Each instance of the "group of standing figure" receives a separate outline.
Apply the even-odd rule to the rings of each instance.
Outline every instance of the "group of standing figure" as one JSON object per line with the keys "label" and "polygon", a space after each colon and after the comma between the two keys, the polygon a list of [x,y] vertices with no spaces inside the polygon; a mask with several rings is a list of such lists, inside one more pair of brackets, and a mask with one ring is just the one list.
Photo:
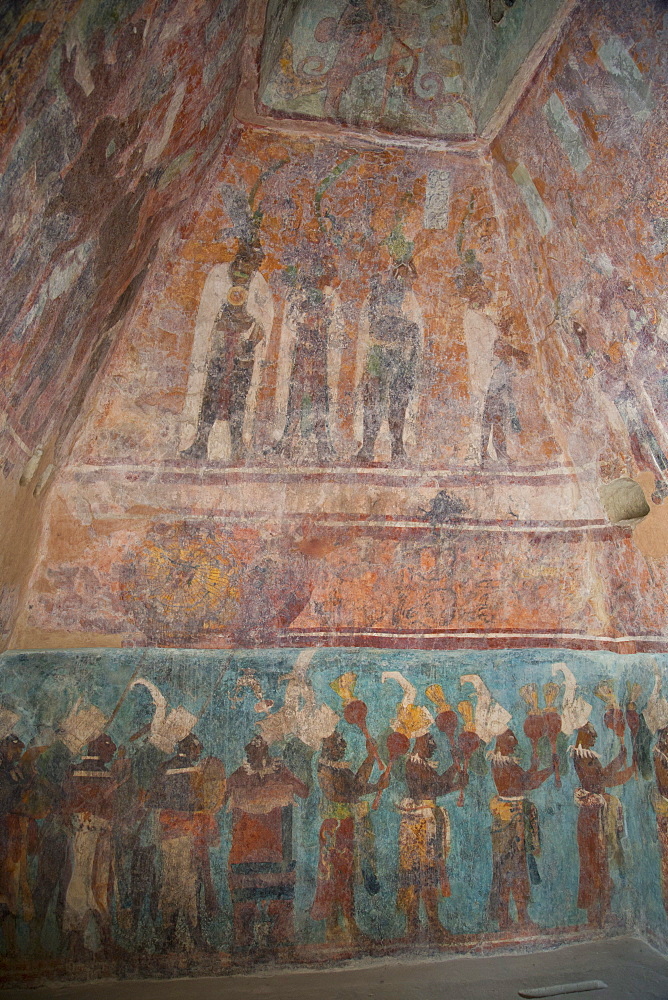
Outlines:
{"label": "group of standing figure", "polygon": [[[18,923],[28,924],[32,950],[45,948],[44,926],[52,909],[67,953],[77,956],[116,953],[119,932],[140,942],[147,921],[157,950],[211,950],[205,927],[220,909],[209,853],[220,844],[218,814],[225,803],[232,814],[227,876],[232,908],[233,943],[237,949],[275,949],[294,944],[294,901],[297,873],[293,850],[292,816],[295,797],[307,798],[311,788],[270,752],[266,741],[258,734],[245,747],[245,762],[227,778],[221,760],[203,755],[202,743],[191,733],[177,743],[175,755],[168,759],[148,743],[130,758],[104,733],[90,742],[82,759],[73,760],[61,744],[27,749],[15,734],[0,741],[0,917],[8,953],[19,950]],[[372,815],[390,781],[391,761],[384,763],[375,742],[367,733],[365,759],[356,770],[346,758],[347,742],[338,730],[323,739],[316,772],[321,791],[318,869],[310,917],[324,921],[326,941],[361,946],[370,942],[356,921],[357,886],[374,895],[380,891]],[[450,895],[447,861],[450,844],[450,820],[440,798],[468,786],[467,761],[454,750],[452,763],[440,772],[434,759],[438,744],[428,730],[404,746],[406,795],[395,803],[399,813],[397,908],[405,914],[407,939],[421,938],[423,906],[429,939],[442,944],[453,937],[439,917],[439,900]],[[502,931],[513,927],[512,902],[520,930],[532,927],[529,912],[532,885],[541,882],[536,862],[541,847],[538,813],[528,794],[559,769],[556,754],[548,767],[539,768],[535,745],[529,768],[523,768],[516,757],[518,742],[513,730],[505,729],[487,755],[497,793],[490,799],[492,874],[488,913]],[[626,764],[623,716],[612,723],[620,744],[619,754],[606,766],[593,748],[598,735],[589,721],[579,729],[571,753],[579,784],[575,794],[580,871],[577,903],[593,926],[604,924],[610,912],[614,866],[623,871],[622,836],[624,825],[621,802],[607,790],[630,780],[637,763]],[[660,731],[654,754],[657,817],[664,897],[668,906],[668,726]]]}
{"label": "group of standing figure", "polygon": [[[255,399],[266,368],[275,372],[276,413],[264,435],[264,452],[293,460],[309,455],[321,465],[342,459],[363,466],[374,462],[381,426],[387,421],[391,463],[406,463],[406,430],[419,379],[424,338],[422,313],[413,288],[417,277],[412,244],[403,237],[385,240],[391,261],[386,271],[374,275],[359,317],[355,391],[359,398],[356,420],[357,450],[345,457],[336,441],[342,352],[346,341],[333,248],[323,230],[293,247],[296,263],[284,269],[287,299],[276,357],[267,357],[274,324],[274,296],[260,270],[265,257],[257,221],[240,240],[232,263],[214,268],[202,296],[191,356],[191,369],[182,419],[181,454],[188,459],[201,461],[212,454],[210,437],[218,421],[229,427],[228,461],[238,465],[259,448],[255,424]],[[615,285],[601,293],[601,316],[611,330],[621,329],[620,339],[599,347],[575,315],[569,322],[585,385],[590,380],[611,400],[628,436],[631,454],[640,470],[650,469],[656,479],[652,499],[659,504],[668,496],[668,474],[664,420],[668,415],[668,347],[659,335],[636,288]],[[468,359],[471,435],[468,460],[510,462],[509,441],[523,431],[517,407],[516,378],[530,367],[530,355],[515,345],[511,319],[492,305],[493,296],[478,268],[467,266],[454,279],[464,305],[463,330]]]}
{"label": "group of standing figure", "polygon": [[[344,457],[337,453],[335,434],[338,386],[345,340],[336,269],[328,242],[323,235],[304,240],[294,251],[298,264],[284,269],[287,298],[277,356],[267,359],[274,320],[274,298],[260,269],[265,257],[256,226],[252,236],[240,242],[232,263],[214,267],[202,294],[191,355],[190,374],[182,416],[181,453],[185,459],[200,461],[212,455],[212,433],[218,421],[229,427],[228,461],[237,465],[256,449],[255,402],[263,371],[275,370],[276,413],[272,426],[272,440],[264,452],[293,460],[306,448],[321,465]],[[391,463],[402,464],[407,460],[405,445],[407,424],[417,387],[424,339],[422,314],[413,288],[417,275],[409,241],[390,243],[391,262],[386,272],[375,274],[359,318],[355,389],[359,394],[358,449],[350,458],[356,466],[373,464],[382,423],[387,420]],[[530,360],[483,312],[493,296],[477,273],[461,287],[473,321],[465,318],[465,336],[469,327],[475,331],[468,346],[474,394],[483,386],[481,405],[472,400],[481,443],[473,448],[482,464],[491,456],[508,462],[507,435],[521,432],[512,385],[517,371],[527,369]]]}
{"label": "group of standing figure", "polygon": [[650,471],[655,479],[651,498],[654,503],[661,504],[668,496],[668,462],[666,432],[668,416],[668,343],[658,334],[655,320],[635,286],[616,284],[602,299],[602,313],[605,318],[615,322],[623,331],[620,338],[604,345],[575,317],[570,326],[578,349],[579,360],[584,380],[597,387],[612,404],[628,436],[631,452],[639,471]]}
{"label": "group of standing figure", "polygon": [[[218,420],[229,425],[231,463],[240,463],[248,451],[252,437],[250,402],[266,353],[273,320],[273,296],[259,269],[265,254],[257,240],[250,245],[241,244],[232,263],[220,273],[219,288],[211,293],[219,304],[207,322],[200,314],[193,352],[182,439],[184,458],[200,460],[208,455],[210,434]],[[333,403],[332,373],[342,346],[334,343],[338,309],[335,267],[325,256],[326,245],[304,246],[300,265],[286,272],[288,300],[284,322],[282,354],[277,363],[279,377],[288,385],[283,411],[277,418],[271,452],[292,461],[304,442],[313,442],[318,463],[328,463],[337,457],[332,437]],[[376,441],[384,418],[388,418],[392,462],[405,460],[404,435],[407,411],[415,388],[421,335],[419,310],[411,287],[416,270],[400,263],[375,280],[366,306],[369,332],[361,389],[363,400],[363,442],[356,456],[356,464],[372,464]]]}

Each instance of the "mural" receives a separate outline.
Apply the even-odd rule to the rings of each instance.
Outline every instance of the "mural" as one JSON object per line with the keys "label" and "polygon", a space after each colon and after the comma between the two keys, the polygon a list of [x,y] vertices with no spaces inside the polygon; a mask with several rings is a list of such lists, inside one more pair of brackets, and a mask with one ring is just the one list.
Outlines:
{"label": "mural", "polygon": [[[593,4],[588,14],[576,13],[569,34],[567,60],[547,66],[539,88],[528,97],[521,120],[516,116],[494,146],[498,189],[507,213],[509,239],[517,242],[518,279],[526,291],[527,318],[539,333],[538,354],[547,369],[558,356],[567,357],[571,373],[553,403],[561,408],[567,396],[576,410],[563,424],[570,455],[582,454],[577,427],[585,409],[608,414],[612,434],[622,446],[627,459],[622,459],[611,441],[600,447],[597,461],[604,479],[625,474],[629,460],[648,477],[648,498],[659,506],[665,497],[666,451],[664,361],[666,342],[666,283],[662,246],[657,242],[655,220],[666,213],[665,189],[655,190],[651,179],[656,168],[662,175],[665,159],[650,136],[649,119],[662,131],[666,117],[654,110],[654,100],[666,87],[666,65],[664,56],[624,21],[607,22],[604,5]],[[606,25],[605,38],[595,45],[584,36],[582,17],[590,14]],[[665,14],[651,4],[640,4],[638,10],[654,18],[655,31],[665,37]],[[613,163],[616,183],[608,187],[598,183],[604,161]],[[627,230],[617,224],[615,213],[632,204],[633,226]],[[597,108],[588,103],[595,92]],[[532,136],[530,156],[526,137]]]}
{"label": "mural", "polygon": [[[558,458],[558,447],[531,378],[535,362],[525,316],[510,286],[503,246],[490,198],[477,170],[462,164],[439,190],[430,171],[417,169],[409,157],[395,157],[396,175],[381,201],[374,189],[375,157],[341,150],[332,144],[276,143],[264,153],[253,138],[238,147],[210,199],[207,214],[195,221],[164,304],[182,331],[176,351],[187,372],[168,382],[164,364],[152,366],[153,392],[133,394],[135,374],[123,373],[121,398],[111,399],[93,451],[84,444],[87,460],[137,458],[140,449],[149,462],[178,460],[198,466],[272,467],[283,472],[302,467],[415,467],[447,461],[466,466],[489,463],[527,467]],[[439,258],[447,262],[443,285],[434,285],[429,277]],[[206,265],[193,268],[190,257],[204,254]],[[130,359],[123,350],[116,356],[120,371]],[[438,430],[445,420],[453,429],[449,439]],[[153,309],[150,325],[164,322]],[[359,190],[367,192],[360,210]],[[150,426],[160,410],[160,425]]]}
{"label": "mural", "polygon": [[[0,878],[5,971],[22,968],[35,957],[52,973],[88,975],[136,957],[144,973],[170,973],[185,955],[202,969],[289,957],[300,962],[397,949],[407,942],[467,951],[473,941],[551,941],[604,929],[665,925],[661,874],[665,869],[665,751],[668,705],[661,692],[666,658],[526,650],[519,654],[391,652],[310,649],[299,651],[96,651],[4,654],[0,723],[0,834],[3,845]],[[301,714],[294,701],[294,684],[311,707]]]}
{"label": "mural", "polygon": [[[78,4],[32,2],[13,4],[3,12],[0,176],[0,251],[6,264],[1,274],[0,503],[19,512],[2,518],[3,582],[19,592],[27,570],[26,552],[35,541],[42,494],[68,455],[72,435],[91,389],[106,364],[120,330],[130,320],[161,244],[173,232],[186,204],[199,189],[214,157],[222,153],[233,131],[231,109],[239,74],[237,54],[243,33],[243,5],[236,2],[198,5],[117,0],[107,5],[87,0]],[[17,606],[13,601],[7,615],[12,622]]]}
{"label": "mural", "polygon": [[[232,127],[243,4],[119,2],[16,21],[7,44],[9,91],[1,112],[9,128],[0,191],[10,267],[3,279],[3,488],[17,525],[28,517],[41,546],[32,556],[23,528],[0,551],[0,632],[16,648],[2,656],[0,707],[0,969],[13,979],[216,973],[268,963],[323,963],[351,957],[549,946],[629,930],[665,941],[668,900],[668,702],[665,697],[668,497],[666,109],[668,16],[649,0],[623,5],[584,1],[487,155],[360,138],[362,128],[467,139],[484,128],[523,57],[555,22],[561,4],[526,1],[271,3],[285,24],[269,24],[260,98],[270,114],[300,119],[291,131]],[[620,477],[638,483],[651,511],[637,528],[609,523],[599,489]],[[73,431],[95,382],[95,403],[74,440]]]}
{"label": "mural", "polygon": [[565,6],[557,0],[539,3],[527,0],[429,0],[409,4],[401,0],[340,0],[336,4],[304,0],[287,11],[285,4],[269,4],[262,62],[260,98],[262,109],[288,117],[334,120],[349,126],[374,127],[393,132],[461,139],[471,138],[484,127],[522,63]]}
{"label": "mural", "polygon": [[[663,146],[656,143],[665,104],[665,49],[651,42],[663,32],[663,14],[646,3],[642,19],[590,0],[589,17],[574,13],[561,49],[555,49],[517,113],[493,145],[491,161],[446,151],[374,147],[332,138],[262,133],[249,127],[215,164],[171,237],[156,246],[126,329],[117,328],[95,404],[52,488],[39,554],[13,643],[31,648],[47,643],[187,645],[191,647],[325,644],[411,646],[572,644],[631,651],[661,648],[666,636],[666,310],[661,236],[665,205],[661,186]],[[619,477],[639,480],[652,512],[633,532],[609,524],[599,489]],[[533,7],[518,0],[495,27],[488,3],[470,4],[466,46],[479,16],[500,39]],[[31,497],[50,458],[46,452],[25,459],[23,478]],[[20,589],[10,578],[0,603],[6,636]],[[402,6],[402,15],[436,19],[440,7]],[[619,229],[625,203],[632,205],[630,229]]]}

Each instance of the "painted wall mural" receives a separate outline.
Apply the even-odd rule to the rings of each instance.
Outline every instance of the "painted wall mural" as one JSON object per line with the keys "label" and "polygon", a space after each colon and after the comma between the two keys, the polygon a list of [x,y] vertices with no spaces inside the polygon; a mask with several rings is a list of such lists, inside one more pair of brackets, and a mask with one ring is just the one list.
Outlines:
{"label": "painted wall mural", "polygon": [[[665,430],[666,279],[663,246],[657,238],[657,221],[667,212],[665,184],[652,181],[665,173],[665,150],[655,139],[666,127],[664,103],[667,81],[665,49],[655,48],[643,31],[635,35],[627,18],[609,20],[606,5],[596,5],[574,15],[573,32],[555,56],[552,65],[494,147],[499,194],[507,211],[509,237],[518,247],[518,279],[526,290],[527,319],[538,332],[538,351],[546,367],[568,354],[573,380],[579,384],[575,414],[594,407],[611,415],[611,431],[624,441],[625,451],[653,485],[650,493],[657,504],[664,498],[668,443]],[[658,37],[664,38],[668,22],[659,5],[639,4],[637,13]],[[628,468],[626,462],[619,463],[601,441],[600,468],[610,478]],[[580,449],[576,415],[563,422],[571,455]],[[596,178],[614,166],[615,184],[599,185]],[[555,403],[560,407],[568,390],[563,382]],[[591,35],[584,24],[598,26]],[[524,141],[530,131],[533,147]]]}
{"label": "painted wall mural", "polygon": [[268,7],[259,96],[262,108],[283,116],[336,121],[352,126],[381,129],[395,133],[467,139],[482,131],[526,57],[566,5],[558,0],[431,0],[419,2],[351,0],[325,4],[319,0],[303,0],[298,4],[275,3]]}
{"label": "painted wall mural", "polygon": [[221,971],[262,961],[320,961],[352,955],[395,953],[406,947],[443,947],[452,951],[580,938],[612,928],[665,928],[668,703],[662,693],[666,658],[540,650],[442,653],[310,649],[233,651],[113,650],[4,654],[0,720],[0,912],[4,934],[3,967],[17,976],[50,974],[88,976],[113,968],[115,960],[143,975],[189,969]]}
{"label": "painted wall mural", "polygon": [[[0,658],[0,968],[12,979],[216,973],[267,963],[320,963],[358,956],[535,948],[632,929],[666,948],[668,884],[668,705],[665,695],[668,583],[667,232],[667,14],[650,0],[621,5],[584,0],[490,151],[437,150],[405,133],[474,135],[488,120],[524,55],[544,33],[560,5],[530,2],[270,4],[286,21],[270,24],[260,94],[295,130],[231,126],[242,36],[242,4],[118,2],[113,25],[88,1],[74,18],[49,19],[38,2],[9,28],[11,96],[3,108],[11,127],[0,191],[8,210],[7,414],[0,427],[7,460],[0,512],[31,522],[12,550],[0,546],[0,630],[14,648]],[[602,488],[619,479],[640,494],[644,521],[611,518]],[[393,130],[402,142],[375,145],[355,134],[361,128]]]}
{"label": "painted wall mural", "polygon": [[[625,650],[658,648],[665,639],[665,549],[652,534],[663,518],[665,433],[660,368],[665,307],[657,289],[622,290],[614,278],[602,308],[633,310],[647,349],[609,353],[604,329],[592,349],[595,321],[584,312],[578,321],[588,336],[554,328],[554,301],[524,273],[543,257],[542,236],[522,195],[516,167],[501,182],[517,194],[505,217],[498,207],[490,169],[462,155],[344,149],[334,142],[267,138],[248,131],[215,178],[201,209],[159,257],[132,324],[114,352],[93,413],[52,493],[47,526],[16,642],[29,647],[76,633],[85,644],[245,645],[320,642],[360,645],[586,643]],[[646,533],[610,526],[599,496],[600,485],[619,477],[640,477],[652,511]]]}
{"label": "painted wall mural", "polygon": [[[12,6],[3,23],[0,173],[0,253],[2,257],[0,327],[0,495],[2,543],[0,573],[16,595],[24,584],[33,544],[42,496],[56,469],[64,463],[82,409],[123,325],[130,319],[162,241],[167,239],[234,131],[231,112],[239,74],[238,50],[243,34],[245,5],[233,2],[195,4],[128,0],[42,3],[33,1]],[[0,634],[4,640],[17,610],[14,602],[0,618]]]}
{"label": "painted wall mural", "polygon": [[[627,651],[660,647],[665,640],[666,521],[665,278],[660,247],[662,190],[664,147],[654,139],[663,127],[665,52],[651,41],[663,31],[663,14],[648,2],[640,21],[626,8],[612,11],[593,2],[572,18],[567,33],[492,151],[492,158],[412,149],[371,149],[328,139],[270,136],[249,128],[214,166],[172,237],[157,248],[126,327],[119,330],[92,410],[50,492],[39,554],[12,643],[19,646],[145,644],[223,646],[307,643],[417,645],[574,643]],[[640,481],[652,513],[634,532],[610,525],[598,491],[618,477]],[[14,607],[20,589],[9,579],[1,605]],[[631,207],[632,233],[619,228],[624,198]],[[511,30],[518,3],[492,31]]]}

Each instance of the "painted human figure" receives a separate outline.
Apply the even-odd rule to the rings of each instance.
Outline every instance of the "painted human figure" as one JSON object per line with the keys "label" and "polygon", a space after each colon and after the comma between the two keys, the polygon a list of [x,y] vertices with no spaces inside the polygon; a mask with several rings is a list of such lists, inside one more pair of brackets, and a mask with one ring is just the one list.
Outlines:
{"label": "painted human figure", "polygon": [[668,428],[668,343],[649,324],[642,327],[635,335],[637,337],[632,365],[648,396],[658,420],[663,428]]}
{"label": "painted human figure", "polygon": [[28,856],[35,851],[36,828],[29,814],[27,799],[30,791],[30,779],[21,759],[26,745],[13,733],[0,740],[0,925],[9,953],[15,953],[17,946],[17,924],[20,918],[30,921],[33,915],[32,897],[28,871]]}
{"label": "painted human figure", "polygon": [[330,249],[323,237],[315,244],[305,243],[297,255],[300,262],[297,268],[288,268],[287,275],[290,288],[288,310],[282,338],[282,356],[279,360],[279,373],[289,386],[285,419],[279,438],[274,447],[275,452],[290,459],[296,456],[300,440],[314,438],[318,462],[330,462],[335,455],[330,432],[330,392],[329,379],[330,357],[330,330],[333,320],[332,285],[337,275],[335,265],[329,258]]}
{"label": "painted human figure", "polygon": [[490,438],[498,459],[508,463],[507,438],[509,431],[518,434],[522,430],[516,410],[513,383],[517,368],[526,369],[529,364],[528,354],[516,348],[503,338],[498,338],[494,344],[493,367],[485,398],[481,424],[481,464],[485,463],[489,454],[489,446]]}
{"label": "painted human figure", "polygon": [[294,940],[294,907],[295,863],[292,857],[292,810],[295,795],[305,799],[309,793],[308,787],[279,760],[270,756],[268,744],[257,734],[245,747],[246,761],[229,778],[227,788],[228,805],[233,815],[230,850],[228,858],[228,877],[233,906],[234,945],[238,948],[291,945]]}
{"label": "painted human figure", "polygon": [[69,817],[63,812],[66,780],[72,761],[72,753],[59,739],[50,745],[42,747],[36,766],[42,788],[42,793],[49,804],[39,828],[37,847],[37,868],[32,890],[34,917],[31,927],[32,950],[41,951],[43,946],[42,935],[49,911],[53,909],[56,925],[62,928],[67,887],[69,878],[68,863],[70,832]]}
{"label": "painted human figure", "polygon": [[320,849],[315,900],[310,911],[313,919],[326,921],[326,941],[343,940],[349,942],[362,941],[364,937],[355,920],[355,886],[362,883],[370,894],[378,893],[380,887],[376,875],[374,833],[369,813],[369,803],[362,797],[386,788],[389,781],[389,771],[384,772],[375,784],[369,781],[376,757],[375,744],[367,740],[367,756],[356,772],[345,759],[347,745],[343,736],[336,732],[323,740],[317,774],[322,793],[321,808]]}
{"label": "painted human figure", "polygon": [[326,75],[327,89],[323,111],[327,117],[339,118],[341,100],[358,74],[374,68],[372,57],[383,39],[385,28],[382,16],[388,6],[385,0],[380,3],[363,0],[350,0],[337,20],[329,17],[319,21],[315,31],[316,40],[320,42],[337,41],[339,45],[333,65]]}
{"label": "painted human figure", "polygon": [[514,755],[519,744],[514,732],[509,729],[497,737],[495,750],[488,755],[497,792],[490,800],[492,853],[492,882],[489,900],[489,916],[497,921],[501,929],[508,929],[512,924],[510,913],[510,899],[514,898],[518,924],[525,928],[531,925],[528,910],[532,884],[538,884],[540,880],[535,859],[540,853],[540,838],[538,812],[526,793],[538,787],[553,773],[554,765],[538,770],[537,759],[533,757],[528,771],[522,768]]}
{"label": "painted human figure", "polygon": [[399,869],[397,907],[406,914],[407,938],[415,940],[420,934],[420,901],[424,904],[431,938],[438,942],[448,940],[451,936],[439,919],[438,896],[447,897],[451,894],[446,864],[450,843],[450,825],[447,811],[436,803],[437,798],[467,786],[469,776],[455,763],[439,774],[436,763],[431,760],[438,746],[429,732],[417,738],[406,762],[405,774],[408,794],[397,806],[401,815],[399,834]]}
{"label": "painted human figure", "polygon": [[214,268],[207,279],[200,303],[191,357],[191,369],[183,414],[182,455],[193,460],[207,457],[210,435],[217,420],[226,421],[229,427],[232,463],[240,461],[244,453],[244,433],[249,422],[249,397],[258,378],[258,362],[271,327],[273,312],[271,294],[259,269],[264,259],[264,251],[256,239],[251,242],[241,242],[232,263]]}
{"label": "painted human figure", "polygon": [[219,844],[219,832],[216,814],[222,806],[225,793],[225,774],[223,764],[215,757],[201,758],[204,746],[192,732],[176,743],[177,754],[159,767],[151,800],[153,807],[158,810],[162,879],[159,897],[159,907],[162,919],[164,949],[172,949],[192,945],[205,951],[209,947],[203,931],[204,916],[213,917],[219,909],[210,866],[210,848]]}
{"label": "painted human figure", "polygon": [[469,386],[474,434],[480,433],[479,439],[471,444],[471,454],[484,464],[490,455],[490,436],[497,458],[505,462],[509,460],[507,445],[509,432],[519,433],[521,429],[516,409],[513,383],[518,368],[527,369],[529,360],[525,352],[516,348],[506,339],[508,324],[498,319],[491,307],[492,294],[475,267],[467,267],[457,276],[456,285],[467,303],[463,324],[468,356]]}
{"label": "painted human figure", "polygon": [[661,883],[664,906],[668,913],[668,725],[658,731],[658,738],[653,751],[653,758],[656,787],[653,797],[653,802],[656,815],[661,864]]}
{"label": "painted human figure", "polygon": [[155,806],[154,786],[160,765],[164,762],[164,754],[149,743],[138,747],[131,757],[126,757],[119,749],[115,764],[115,771],[119,780],[119,788],[115,800],[115,812],[113,826],[114,861],[117,893],[116,900],[116,918],[122,929],[132,936],[139,948],[138,935],[142,919],[147,913],[155,927],[159,914],[160,882],[158,875],[160,836],[159,810]]}
{"label": "painted human figure", "polygon": [[[82,957],[92,946],[109,954],[112,947],[111,898],[113,883],[113,858],[111,832],[117,782],[115,774],[106,766],[112,761],[117,748],[112,739],[103,733],[88,744],[86,754],[80,762],[73,765],[64,783],[63,813],[69,822],[70,833],[69,854],[70,875],[65,895],[63,926],[69,951]],[[87,931],[92,923],[96,928],[98,939],[97,945]]]}
{"label": "painted human figure", "polygon": [[367,464],[373,462],[376,441],[383,419],[387,416],[391,441],[391,460],[396,463],[405,460],[404,435],[407,411],[415,388],[421,333],[421,317],[411,285],[416,274],[412,261],[394,265],[390,272],[373,284],[368,302],[368,346],[362,383],[363,399],[363,442],[355,458],[356,463]]}
{"label": "painted human figure", "polygon": [[657,429],[668,430],[668,343],[660,334],[659,318],[654,307],[648,303],[635,284],[618,281],[609,283],[601,296],[601,309],[620,333],[631,386],[648,412],[647,416],[656,418]]}
{"label": "painted human figure", "polygon": [[652,419],[643,401],[634,390],[628,364],[621,344],[617,342],[610,343],[604,350],[596,350],[590,346],[587,330],[578,320],[572,320],[572,331],[586,362],[583,367],[584,378],[596,378],[597,385],[612,401],[626,428],[633,457],[639,469],[651,471],[655,480],[652,499],[658,505],[668,496],[668,459],[652,425]]}
{"label": "painted human figure", "polygon": [[615,862],[619,870],[623,869],[624,858],[621,842],[624,826],[622,805],[618,798],[608,793],[605,789],[622,785],[630,779],[634,772],[634,764],[625,768],[624,724],[622,720],[615,730],[620,740],[620,752],[607,766],[603,765],[598,754],[593,749],[598,734],[590,722],[578,730],[575,746],[569,748],[580,785],[575,791],[575,802],[579,809],[577,828],[577,839],[580,863],[578,907],[586,910],[589,923],[594,926],[603,926],[610,910],[613,886],[610,870],[611,861]]}

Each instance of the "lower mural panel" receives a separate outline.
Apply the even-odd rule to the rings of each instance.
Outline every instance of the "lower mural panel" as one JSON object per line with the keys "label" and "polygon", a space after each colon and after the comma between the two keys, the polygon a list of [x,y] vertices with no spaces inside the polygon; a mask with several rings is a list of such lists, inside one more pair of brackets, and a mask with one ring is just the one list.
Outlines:
{"label": "lower mural panel", "polygon": [[455,952],[506,947],[531,948],[574,938],[651,927],[656,938],[666,938],[668,895],[668,703],[660,692],[668,657],[539,649],[441,652],[309,648],[300,650],[91,650],[6,653],[2,659],[0,710],[0,910],[3,972],[15,980],[108,974],[172,975],[184,970],[215,973],[261,962],[318,962],[437,948]]}

